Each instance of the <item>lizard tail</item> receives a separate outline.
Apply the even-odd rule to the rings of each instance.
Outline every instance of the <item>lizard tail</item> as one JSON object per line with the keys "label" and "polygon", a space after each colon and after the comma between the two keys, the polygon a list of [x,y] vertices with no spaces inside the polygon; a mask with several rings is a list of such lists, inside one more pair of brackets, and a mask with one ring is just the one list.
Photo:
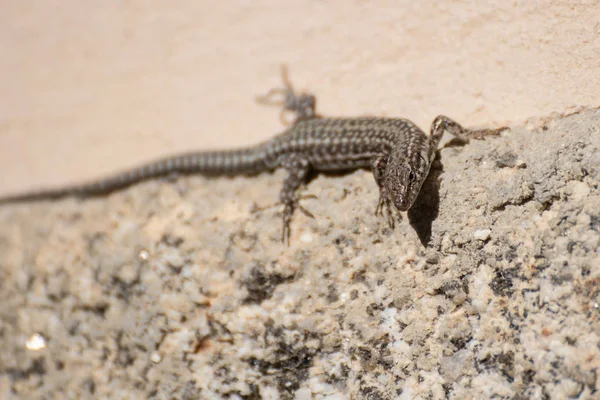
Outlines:
{"label": "lizard tail", "polygon": [[261,146],[252,148],[226,151],[213,151],[186,153],[157,160],[105,178],[83,184],[54,189],[34,191],[0,198],[0,204],[34,201],[49,200],[72,196],[77,197],[90,197],[104,195],[117,190],[122,189],[142,181],[163,176],[191,174],[196,173],[210,176],[225,175],[252,175],[270,169],[264,162],[264,154]]}

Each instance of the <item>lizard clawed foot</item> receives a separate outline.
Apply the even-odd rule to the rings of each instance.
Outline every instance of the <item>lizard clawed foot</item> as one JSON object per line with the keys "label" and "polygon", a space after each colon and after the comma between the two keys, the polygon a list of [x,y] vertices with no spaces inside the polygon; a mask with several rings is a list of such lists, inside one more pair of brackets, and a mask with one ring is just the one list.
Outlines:
{"label": "lizard clawed foot", "polygon": [[386,218],[387,216],[388,223],[391,229],[395,229],[395,220],[394,216],[395,212],[391,204],[391,202],[388,198],[384,196],[380,196],[378,204],[375,211],[375,216],[380,216]]}
{"label": "lizard clawed foot", "polygon": [[270,205],[259,207],[255,205],[253,207],[250,211],[251,214],[259,213],[279,206],[283,204],[284,206],[282,217],[283,226],[282,229],[282,242],[289,246],[290,242],[291,231],[290,226],[291,218],[296,208],[306,216],[312,219],[316,219],[315,215],[299,204],[299,200],[312,199],[317,199],[317,196],[312,194],[298,196],[297,200],[282,202],[281,201]]}
{"label": "lizard clawed foot", "polygon": [[312,219],[316,219],[314,215],[299,204],[297,204],[299,203],[295,204],[295,208],[299,209],[304,215]]}
{"label": "lizard clawed foot", "polygon": [[[278,207],[283,204],[285,204],[280,201],[273,204],[268,205],[259,207],[255,202],[250,210],[251,215],[252,214],[260,213],[273,208]],[[305,195],[301,195],[297,197],[297,200],[318,199],[317,195],[311,194],[307,194]],[[299,209],[306,215],[312,218],[315,216],[299,205],[297,201],[294,207]]]}
{"label": "lizard clawed foot", "polygon": [[293,204],[287,204],[284,209],[282,219],[282,243],[288,246],[290,245],[291,230],[290,227],[291,216],[293,215]]}
{"label": "lizard clawed foot", "polygon": [[[291,218],[296,208],[301,211],[304,215],[312,219],[316,219],[314,215],[309,211],[299,204],[300,203],[296,200],[284,202],[284,207],[282,219],[283,224],[282,229],[282,242],[289,246],[290,242],[291,231],[290,226]],[[310,194],[309,196],[304,198],[313,198]]]}

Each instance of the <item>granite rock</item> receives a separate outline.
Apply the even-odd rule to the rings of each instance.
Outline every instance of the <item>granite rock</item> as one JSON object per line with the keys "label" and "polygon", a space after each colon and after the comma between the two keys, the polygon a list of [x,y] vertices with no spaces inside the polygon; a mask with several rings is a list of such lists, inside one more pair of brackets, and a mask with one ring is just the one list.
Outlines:
{"label": "granite rock", "polygon": [[280,208],[264,208],[275,203],[284,172],[248,177],[213,179],[196,176],[146,182],[105,197],[81,201],[75,199],[0,207],[0,394],[1,398],[188,399],[416,399],[513,398],[528,399],[599,398],[600,391],[600,110],[587,110],[573,115],[542,120],[506,131],[502,136],[460,146],[447,140],[414,208],[392,229],[373,213],[379,192],[368,170],[341,176],[317,176],[305,190],[319,197],[303,203],[317,218],[294,214],[290,247],[281,244]]}

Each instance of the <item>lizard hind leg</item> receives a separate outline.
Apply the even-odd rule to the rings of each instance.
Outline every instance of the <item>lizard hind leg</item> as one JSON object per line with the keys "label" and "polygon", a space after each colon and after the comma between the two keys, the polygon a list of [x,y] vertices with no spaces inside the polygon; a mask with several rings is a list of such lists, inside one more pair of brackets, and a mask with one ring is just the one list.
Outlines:
{"label": "lizard hind leg", "polygon": [[[297,193],[298,188],[305,183],[310,169],[310,163],[306,157],[298,154],[289,154],[281,157],[280,165],[287,170],[287,175],[284,181],[280,194],[280,200],[284,207],[282,219],[282,242],[290,244],[290,220],[296,208],[308,217],[313,218],[315,216],[299,204],[299,197]],[[313,197],[309,195],[307,198]]]}
{"label": "lizard hind leg", "polygon": [[[280,119],[284,125],[288,125],[293,124],[301,120],[309,119],[319,117],[316,113],[316,98],[313,94],[307,93],[296,94],[292,85],[288,77],[287,68],[282,65],[282,72],[283,88],[274,88],[270,90],[264,95],[257,98],[258,104],[273,105],[282,107],[280,114]],[[296,114],[292,122],[288,121],[285,117],[288,111]]]}

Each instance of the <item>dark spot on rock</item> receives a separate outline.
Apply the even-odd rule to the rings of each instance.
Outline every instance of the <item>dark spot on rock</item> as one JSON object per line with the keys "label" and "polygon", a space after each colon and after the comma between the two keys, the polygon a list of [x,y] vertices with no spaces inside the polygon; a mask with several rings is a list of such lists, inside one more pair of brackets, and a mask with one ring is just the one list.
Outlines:
{"label": "dark spot on rock", "polygon": [[[176,388],[171,389],[171,393],[168,395],[163,394],[162,396],[158,396],[158,398],[165,398],[163,397],[171,398],[175,398],[185,400],[193,400],[197,399],[202,398],[202,390],[196,386],[196,380],[189,380],[186,382],[181,384]],[[158,392],[155,391],[154,395],[148,398],[157,398]],[[143,386],[139,388],[143,390]]]}
{"label": "dark spot on rock", "polygon": [[200,352],[209,348],[210,348],[211,344],[210,338],[209,335],[208,335],[198,338],[193,350],[193,353],[196,354],[200,353]]}
{"label": "dark spot on rock", "polygon": [[511,350],[507,352],[498,354],[497,355],[489,356],[483,359],[476,363],[476,367],[479,372],[481,372],[486,369],[494,369],[498,371],[510,382],[514,382],[514,354]]}
{"label": "dark spot on rock", "polygon": [[514,261],[517,257],[517,250],[519,247],[518,243],[517,245],[512,245],[507,248],[504,254],[504,258],[505,260],[510,262]]}
{"label": "dark spot on rock", "polygon": [[544,259],[540,259],[538,264],[535,267],[535,269],[541,272],[543,272],[544,271],[550,267],[550,263]]}
{"label": "dark spot on rock", "polygon": [[516,162],[518,158],[516,154],[511,152],[507,152],[500,154],[493,152],[490,156],[494,159],[496,168],[513,168],[516,166]]}
{"label": "dark spot on rock", "polygon": [[393,358],[389,346],[391,342],[390,336],[386,334],[378,338],[368,342],[371,352],[371,356],[370,360],[376,365],[385,369],[385,370],[389,370],[393,368]]}
{"label": "dark spot on rock", "polygon": [[366,387],[360,389],[361,397],[362,399],[371,400],[386,400],[387,398],[383,396],[379,390],[377,388],[373,387]]}
{"label": "dark spot on rock", "polygon": [[339,292],[333,283],[328,286],[328,292],[327,299],[329,303],[333,303],[339,300]]}
{"label": "dark spot on rock", "polygon": [[45,358],[39,358],[33,360],[28,368],[24,369],[9,368],[4,370],[3,373],[8,375],[13,381],[23,380],[27,380],[30,376],[35,375],[46,375]]}
{"label": "dark spot on rock", "polygon": [[[284,328],[271,325],[267,327],[266,341],[273,340],[273,342],[268,343],[269,347],[276,349],[268,356],[268,359],[260,359],[253,357],[242,360],[265,376],[270,376],[276,382],[281,398],[285,400],[292,400],[295,396],[295,392],[299,389],[301,385],[308,377],[308,370],[312,366],[314,358],[320,350],[321,346],[314,348],[303,345],[308,341],[314,339],[322,340],[322,335],[315,332],[307,331],[303,332],[299,340],[291,339],[283,334]],[[288,343],[286,340],[292,340]]]}
{"label": "dark spot on rock", "polygon": [[448,383],[441,384],[444,391],[446,399],[450,398],[450,394],[451,394],[453,390],[452,389],[452,384]]}
{"label": "dark spot on rock", "polygon": [[587,265],[583,265],[581,269],[581,275],[584,277],[586,277],[590,276],[591,272],[591,267]]}
{"label": "dark spot on rock", "polygon": [[372,355],[371,354],[371,350],[368,348],[363,346],[358,348],[358,352],[363,361],[367,361],[367,362],[371,360]]}
{"label": "dark spot on rock", "polygon": [[369,317],[374,317],[376,312],[379,312],[383,310],[384,308],[382,304],[375,303],[371,303],[371,304],[367,306],[366,311],[367,315],[371,316]]}
{"label": "dark spot on rock", "polygon": [[96,386],[96,385],[93,379],[91,378],[89,378],[85,380],[82,385],[90,394],[95,394]]}
{"label": "dark spot on rock", "polygon": [[259,304],[268,299],[271,298],[277,286],[287,281],[290,281],[294,277],[285,277],[278,273],[270,274],[265,273],[262,267],[256,266],[251,269],[250,277],[243,281],[242,284],[247,290],[248,294],[243,301],[244,304]]}
{"label": "dark spot on rock", "polygon": [[590,215],[590,225],[589,223],[590,228],[596,231],[600,230],[600,215]]}
{"label": "dark spot on rock", "polygon": [[227,367],[223,366],[223,367],[218,368],[213,372],[213,376],[217,378],[221,378],[225,377],[229,374],[229,370]]}
{"label": "dark spot on rock", "polygon": [[166,233],[161,237],[160,242],[163,243],[169,247],[173,247],[176,248],[183,244],[185,240],[183,237],[177,236],[171,233]]}
{"label": "dark spot on rock", "polygon": [[[340,364],[340,370],[339,374],[333,373],[325,373],[326,379],[325,381],[330,384],[339,385],[337,384],[342,384],[347,381],[349,374],[351,369],[345,364]],[[342,349],[337,349],[340,350]]]}
{"label": "dark spot on rock", "polygon": [[452,343],[455,347],[457,351],[462,349],[466,347],[467,343],[472,339],[471,335],[467,336],[459,336],[450,338],[450,343]]}
{"label": "dark spot on rock", "polygon": [[104,319],[105,317],[106,312],[110,307],[111,306],[107,303],[97,303],[99,304],[90,305],[86,305],[75,307],[75,309],[82,310],[82,311],[91,313],[96,315]]}
{"label": "dark spot on rock", "polygon": [[525,370],[522,374],[522,380],[525,385],[527,385],[532,382],[536,374],[537,373],[533,370]]}
{"label": "dark spot on rock", "polygon": [[513,286],[512,280],[516,277],[518,272],[520,268],[512,268],[504,270],[502,269],[497,269],[495,272],[495,276],[490,284],[490,287],[496,296],[511,296],[514,291]]}
{"label": "dark spot on rock", "polygon": [[557,275],[551,275],[550,280],[553,285],[561,285],[566,282],[569,282],[573,280],[573,276],[572,275],[568,273],[563,273],[565,274]]}
{"label": "dark spot on rock", "polygon": [[341,235],[333,240],[333,244],[335,245],[337,249],[340,254],[343,254],[344,248],[349,247],[354,247],[355,244],[353,240],[344,235]]}
{"label": "dark spot on rock", "polygon": [[353,282],[364,282],[366,278],[366,270],[364,269],[362,269],[352,274],[351,278]]}
{"label": "dark spot on rock", "polygon": [[[249,389],[249,393],[245,394],[240,393],[242,392],[238,392],[230,393],[236,395],[243,400],[260,400],[263,398],[260,394],[259,388],[256,384],[250,383],[249,385],[248,383]],[[192,397],[194,398],[190,398],[190,400],[194,399],[198,399],[201,397]]]}
{"label": "dark spot on rock", "polygon": [[438,289],[436,289],[434,293],[437,295],[443,295],[450,300],[459,294],[463,293],[463,283],[457,280],[454,280],[443,283]]}

